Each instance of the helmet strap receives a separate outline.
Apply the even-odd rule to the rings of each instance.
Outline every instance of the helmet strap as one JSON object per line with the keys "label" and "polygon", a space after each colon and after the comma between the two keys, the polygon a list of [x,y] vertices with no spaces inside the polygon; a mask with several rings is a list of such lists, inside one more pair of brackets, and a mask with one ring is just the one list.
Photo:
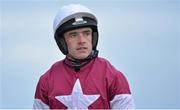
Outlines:
{"label": "helmet strap", "polygon": [[77,59],[71,56],[66,56],[66,59],[64,61],[65,64],[69,67],[73,69],[77,72],[80,71],[81,68],[88,64],[91,60],[95,59],[98,55],[98,50],[93,50],[87,58],[83,59]]}

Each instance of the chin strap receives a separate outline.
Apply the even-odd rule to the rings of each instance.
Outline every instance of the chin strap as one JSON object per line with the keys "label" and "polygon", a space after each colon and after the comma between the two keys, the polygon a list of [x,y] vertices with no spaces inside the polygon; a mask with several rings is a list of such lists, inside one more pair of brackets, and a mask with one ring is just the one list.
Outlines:
{"label": "chin strap", "polygon": [[85,59],[81,59],[71,58],[71,59],[67,57],[66,58],[64,61],[64,62],[68,67],[73,68],[76,72],[80,71],[81,67],[82,67],[89,63],[90,61],[98,56],[98,50],[93,50],[90,55],[86,58]]}

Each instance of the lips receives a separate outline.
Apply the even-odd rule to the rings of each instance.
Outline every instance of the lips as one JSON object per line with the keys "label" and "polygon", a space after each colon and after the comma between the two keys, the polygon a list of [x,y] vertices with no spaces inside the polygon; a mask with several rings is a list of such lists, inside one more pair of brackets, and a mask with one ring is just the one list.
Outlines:
{"label": "lips", "polygon": [[80,47],[75,50],[84,50],[88,48],[85,47]]}

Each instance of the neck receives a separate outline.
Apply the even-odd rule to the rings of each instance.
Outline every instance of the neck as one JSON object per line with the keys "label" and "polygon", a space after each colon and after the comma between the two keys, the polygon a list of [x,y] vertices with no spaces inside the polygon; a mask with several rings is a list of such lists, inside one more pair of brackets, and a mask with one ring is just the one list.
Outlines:
{"label": "neck", "polygon": [[76,58],[66,56],[66,59],[64,61],[65,64],[69,67],[73,69],[77,72],[80,71],[81,68],[86,65],[92,60],[98,56],[98,51],[96,50],[94,51],[91,52],[91,53],[87,58],[83,59],[74,59]]}

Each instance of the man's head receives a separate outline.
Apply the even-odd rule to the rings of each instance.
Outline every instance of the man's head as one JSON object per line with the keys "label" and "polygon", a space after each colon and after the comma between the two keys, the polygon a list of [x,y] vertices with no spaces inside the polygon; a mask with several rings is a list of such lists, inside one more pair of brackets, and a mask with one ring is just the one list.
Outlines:
{"label": "man's head", "polygon": [[67,45],[68,50],[68,54],[66,54],[70,57],[72,57],[76,59],[84,59],[88,57],[92,51],[92,29],[88,27],[83,27],[85,28],[80,28],[68,31],[64,33],[64,38]]}
{"label": "man's head", "polygon": [[[79,59],[83,59],[87,57],[92,51],[92,50],[96,51],[96,50],[98,39],[97,19],[96,18],[92,12],[87,8],[81,5],[77,4],[75,5],[68,5],[61,8],[61,9],[55,18],[54,21],[53,27],[54,31],[54,36],[58,46],[63,54],[71,56],[73,58]],[[74,35],[78,35],[75,38],[77,39],[73,39]],[[87,37],[88,39],[85,38]]]}

